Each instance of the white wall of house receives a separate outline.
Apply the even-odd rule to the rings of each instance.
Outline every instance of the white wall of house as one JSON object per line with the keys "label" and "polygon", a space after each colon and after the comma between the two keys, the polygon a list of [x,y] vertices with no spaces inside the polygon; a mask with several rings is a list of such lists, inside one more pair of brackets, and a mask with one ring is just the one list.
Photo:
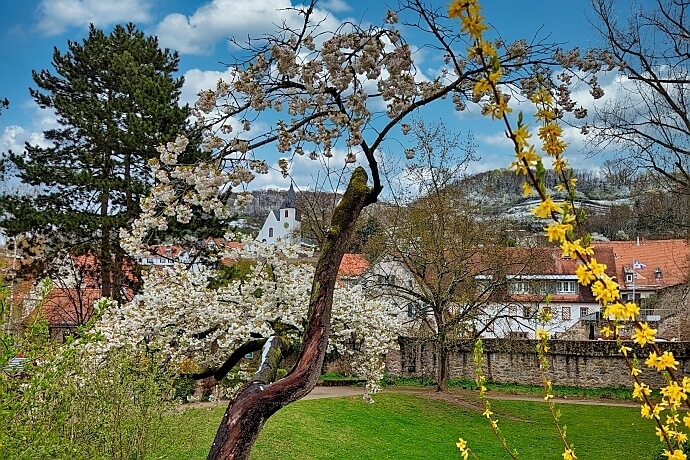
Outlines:
{"label": "white wall of house", "polygon": [[535,339],[535,331],[539,324],[535,317],[535,313],[544,308],[549,308],[553,319],[544,326],[551,337],[557,337],[559,333],[564,332],[581,320],[594,320],[600,311],[599,303],[569,302],[551,302],[547,306],[546,302],[523,302],[525,303],[494,304],[487,309],[488,314],[482,319],[478,320],[478,327],[482,327],[488,323],[490,318],[498,316],[509,316],[496,319],[482,334],[482,337],[491,338],[506,338],[513,337]]}

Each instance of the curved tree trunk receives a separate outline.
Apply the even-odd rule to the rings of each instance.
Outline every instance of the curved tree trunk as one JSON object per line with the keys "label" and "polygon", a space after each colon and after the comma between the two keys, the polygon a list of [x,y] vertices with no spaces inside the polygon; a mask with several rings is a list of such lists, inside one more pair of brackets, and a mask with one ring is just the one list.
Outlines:
{"label": "curved tree trunk", "polygon": [[266,420],[282,407],[301,398],[310,392],[316,384],[321,371],[329,335],[333,293],[339,266],[356,221],[363,208],[376,200],[376,192],[367,186],[367,173],[360,167],[354,171],[342,200],[336,208],[316,268],[309,305],[308,325],[305,331],[302,348],[294,368],[286,377],[274,383],[269,383],[256,378],[244,385],[230,401],[216,435],[207,459],[248,459],[251,448]]}

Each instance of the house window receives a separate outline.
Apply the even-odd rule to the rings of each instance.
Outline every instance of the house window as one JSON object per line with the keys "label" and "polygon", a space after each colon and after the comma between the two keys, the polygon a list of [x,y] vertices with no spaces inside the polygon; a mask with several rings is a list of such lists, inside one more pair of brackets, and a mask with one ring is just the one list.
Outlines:
{"label": "house window", "polygon": [[558,293],[565,294],[576,293],[577,291],[577,285],[576,281],[559,281],[558,284]]}
{"label": "house window", "polygon": [[287,218],[289,215],[289,210],[286,209],[284,212],[284,216]]}
{"label": "house window", "polygon": [[528,305],[526,305],[522,307],[523,318],[532,318],[535,316],[536,312],[536,307]]}
{"label": "house window", "polygon": [[514,317],[516,317],[518,313],[518,309],[516,305],[510,305],[508,308],[508,312],[509,316]]}
{"label": "house window", "polygon": [[580,313],[579,315],[581,319],[589,314],[589,308],[587,307],[580,307]]}
{"label": "house window", "polygon": [[270,239],[271,236],[272,238],[274,234],[273,229],[274,228],[269,228],[269,230],[268,235]]}
{"label": "house window", "polygon": [[414,305],[411,301],[410,303],[408,303],[406,307],[407,309],[407,317],[409,318],[413,318],[415,313],[415,310]]}
{"label": "house window", "polygon": [[622,299],[631,302],[639,302],[641,299],[641,294],[637,293],[633,296],[633,294],[631,293],[625,293],[627,294],[622,294]]}
{"label": "house window", "polygon": [[517,281],[512,284],[511,289],[513,294],[527,294],[529,291],[529,287],[527,282],[523,281]]}
{"label": "house window", "polygon": [[543,316],[550,315],[553,319],[553,312],[551,307],[549,306],[544,306],[541,308],[542,314]]}
{"label": "house window", "polygon": [[626,279],[626,283],[632,283],[633,281],[633,273],[626,273],[625,275]]}
{"label": "house window", "polygon": [[569,306],[563,306],[561,309],[561,315],[562,319],[566,321],[571,320],[571,307]]}

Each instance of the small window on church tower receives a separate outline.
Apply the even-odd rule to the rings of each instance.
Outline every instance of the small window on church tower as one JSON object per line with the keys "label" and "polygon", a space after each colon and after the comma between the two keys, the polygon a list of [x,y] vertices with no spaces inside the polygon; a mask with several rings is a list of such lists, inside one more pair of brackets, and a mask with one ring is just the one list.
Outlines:
{"label": "small window on church tower", "polygon": [[290,211],[286,209],[284,213],[284,214],[287,219],[289,212]]}
{"label": "small window on church tower", "polygon": [[268,236],[271,237],[273,237],[273,228],[269,228]]}

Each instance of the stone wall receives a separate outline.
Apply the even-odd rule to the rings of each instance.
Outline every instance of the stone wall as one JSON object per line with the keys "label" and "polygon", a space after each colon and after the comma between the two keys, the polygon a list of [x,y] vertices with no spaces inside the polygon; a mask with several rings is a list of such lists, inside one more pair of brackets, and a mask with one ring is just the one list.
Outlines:
{"label": "stone wall", "polygon": [[[585,387],[632,387],[630,372],[619,353],[616,343],[612,341],[592,341],[552,340],[550,344],[548,377],[554,385],[565,385]],[[541,380],[537,355],[535,350],[536,340],[484,339],[483,343],[484,353],[484,373],[489,381],[505,383],[540,384]],[[437,357],[434,343],[429,341],[421,342],[415,339],[400,337],[399,348],[391,350],[386,357],[387,371],[391,376],[414,377],[434,377]],[[473,340],[462,340],[452,345],[449,357],[449,378],[474,380],[475,376],[474,365],[472,357]],[[663,351],[672,351],[679,362],[678,375],[690,375],[690,342],[664,342],[658,344]],[[657,387],[662,384],[661,377],[646,369],[643,363],[649,351],[629,344],[640,359],[644,373],[645,382]]]}

